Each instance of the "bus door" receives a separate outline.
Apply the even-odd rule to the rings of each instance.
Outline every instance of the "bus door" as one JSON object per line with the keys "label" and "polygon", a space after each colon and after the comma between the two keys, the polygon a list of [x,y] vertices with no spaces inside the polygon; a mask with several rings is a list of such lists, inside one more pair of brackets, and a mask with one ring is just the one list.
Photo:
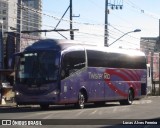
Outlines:
{"label": "bus door", "polygon": [[64,79],[63,81],[62,79],[61,86],[61,101],[65,102],[66,103],[70,103],[72,99],[71,100],[71,96],[72,98],[74,93],[73,92],[72,82],[70,80],[66,79]]}
{"label": "bus door", "polygon": [[61,76],[62,81],[61,84],[62,91],[64,96],[63,96],[65,101],[72,102],[76,101],[78,98],[78,94],[80,86],[79,84],[82,82],[82,78],[81,80],[82,74],[81,75],[82,70],[81,69],[85,67],[85,52],[83,51],[72,51],[70,52],[69,52],[64,55],[62,63]]}

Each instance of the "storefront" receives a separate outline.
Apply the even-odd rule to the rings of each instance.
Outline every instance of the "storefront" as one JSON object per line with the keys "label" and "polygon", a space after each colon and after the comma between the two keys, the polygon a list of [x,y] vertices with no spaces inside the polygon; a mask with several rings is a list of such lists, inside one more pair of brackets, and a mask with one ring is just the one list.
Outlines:
{"label": "storefront", "polygon": [[0,69],[0,104],[2,103],[2,99],[6,101],[12,101],[14,98],[13,84],[14,76],[14,71],[10,69]]}

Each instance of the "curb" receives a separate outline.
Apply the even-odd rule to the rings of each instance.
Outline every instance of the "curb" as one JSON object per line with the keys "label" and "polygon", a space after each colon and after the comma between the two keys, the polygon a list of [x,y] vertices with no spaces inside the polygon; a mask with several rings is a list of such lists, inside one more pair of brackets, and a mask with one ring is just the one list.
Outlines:
{"label": "curb", "polygon": [[18,106],[17,105],[16,103],[7,103],[5,104],[0,104],[0,108],[1,108],[14,107]]}

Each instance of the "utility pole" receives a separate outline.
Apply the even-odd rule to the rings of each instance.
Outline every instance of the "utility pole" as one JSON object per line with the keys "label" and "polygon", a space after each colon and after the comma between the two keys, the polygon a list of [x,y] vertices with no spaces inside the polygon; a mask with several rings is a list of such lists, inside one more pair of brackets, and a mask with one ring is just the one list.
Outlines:
{"label": "utility pole", "polygon": [[72,14],[72,0],[70,0],[70,31],[71,29],[70,34],[70,39],[73,40],[74,40],[74,32],[72,31],[73,27],[72,24],[73,26],[72,21],[72,17],[73,19]]}
{"label": "utility pole", "polygon": [[[56,26],[55,29],[53,31],[56,31],[56,32],[66,39],[68,38],[63,35],[59,31],[56,31],[57,30],[57,28],[60,23],[65,15],[65,16],[69,9],[70,9],[70,17],[69,18],[70,18],[70,23],[69,24],[70,24],[70,30],[67,31],[70,31],[70,38],[71,40],[74,40],[74,31],[77,31],[78,29],[73,29],[73,22],[72,21],[73,20],[73,17],[80,17],[80,15],[79,16],[74,16],[72,15],[72,0],[70,0],[70,2],[68,7],[62,16],[61,19],[59,21]],[[43,30],[42,30],[43,31]],[[51,30],[52,31],[52,30]],[[65,30],[64,30],[65,31]],[[47,32],[48,32],[48,31]]]}
{"label": "utility pole", "polygon": [[104,38],[104,46],[108,47],[108,0],[105,0],[105,25]]}
{"label": "utility pole", "polygon": [[110,6],[112,10],[116,9],[116,10],[124,8],[123,7],[123,0],[110,0],[110,4],[108,1],[109,0],[105,0],[105,24],[104,39],[104,46],[108,47],[109,46],[108,41],[108,34],[109,36],[108,31],[108,15],[109,11],[108,10],[108,6]]}
{"label": "utility pole", "polygon": [[0,20],[0,69],[3,69],[3,65],[4,61],[3,62],[4,58],[3,60],[4,56],[4,53],[3,50],[4,52],[3,48],[4,50],[3,44],[4,46],[3,41],[3,20]]}
{"label": "utility pole", "polygon": [[22,8],[21,10],[22,6],[22,0],[18,0],[17,9],[17,30],[16,43],[16,52],[20,52],[20,47],[21,37],[22,23]]}
{"label": "utility pole", "polygon": [[152,83],[152,95],[155,95],[155,84],[153,76],[153,62],[154,58],[153,60],[154,54],[153,50],[151,53],[151,75],[152,79],[151,77],[152,81],[151,79]]}
{"label": "utility pole", "polygon": [[[160,51],[159,53],[159,96],[160,94]],[[159,32],[158,43],[160,46],[160,18],[159,21]]]}

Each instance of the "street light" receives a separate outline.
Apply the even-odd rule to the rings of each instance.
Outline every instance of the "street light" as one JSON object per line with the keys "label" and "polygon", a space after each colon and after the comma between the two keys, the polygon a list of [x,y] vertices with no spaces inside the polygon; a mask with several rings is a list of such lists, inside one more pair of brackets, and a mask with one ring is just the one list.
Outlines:
{"label": "street light", "polygon": [[138,29],[135,29],[135,30],[128,32],[123,35],[110,44],[109,44],[108,48],[110,46],[117,41],[126,35],[130,33],[136,32],[140,32],[142,30]]}

